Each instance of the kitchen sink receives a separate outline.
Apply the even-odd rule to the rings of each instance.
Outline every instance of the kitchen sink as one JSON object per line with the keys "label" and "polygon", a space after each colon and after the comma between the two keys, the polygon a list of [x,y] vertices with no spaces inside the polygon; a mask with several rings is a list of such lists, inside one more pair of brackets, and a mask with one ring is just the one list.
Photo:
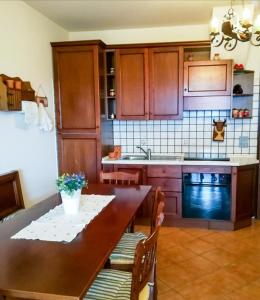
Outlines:
{"label": "kitchen sink", "polygon": [[159,156],[155,155],[152,155],[151,158],[151,160],[180,160],[182,159],[181,156],[167,156],[157,155]]}
{"label": "kitchen sink", "polygon": [[124,160],[147,160],[147,157],[143,155],[124,155],[126,156],[122,156],[121,159]]}
{"label": "kitchen sink", "polygon": [[[181,156],[166,156],[156,155],[152,155],[151,158],[151,160],[181,160]],[[121,158],[123,160],[148,160],[146,156],[142,155],[126,155]]]}

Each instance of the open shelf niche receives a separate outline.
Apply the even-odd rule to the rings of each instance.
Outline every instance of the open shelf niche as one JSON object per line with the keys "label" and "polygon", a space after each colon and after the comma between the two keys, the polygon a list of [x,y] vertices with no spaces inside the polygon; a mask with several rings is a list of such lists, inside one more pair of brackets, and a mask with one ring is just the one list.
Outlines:
{"label": "open shelf niche", "polygon": [[111,49],[107,50],[106,51],[105,74],[105,105],[106,117],[108,120],[112,120],[116,118],[116,86],[115,61],[115,50]]}
{"label": "open shelf niche", "polygon": [[252,118],[253,100],[254,75],[254,71],[248,70],[238,70],[240,71],[235,70],[234,72],[233,81],[233,87],[232,108],[231,107],[232,114],[232,118]]}

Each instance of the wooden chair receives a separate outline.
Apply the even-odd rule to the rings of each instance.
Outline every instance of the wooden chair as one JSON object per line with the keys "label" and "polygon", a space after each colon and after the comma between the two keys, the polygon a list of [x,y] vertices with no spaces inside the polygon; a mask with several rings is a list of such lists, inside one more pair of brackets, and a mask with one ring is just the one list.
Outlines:
{"label": "wooden chair", "polygon": [[134,173],[118,172],[105,172],[101,171],[100,174],[100,182],[103,183],[113,184],[128,185],[135,184],[135,185],[139,183],[139,172]]}
{"label": "wooden chair", "polygon": [[[100,174],[100,182],[104,184],[110,184],[129,185],[137,185],[139,182],[139,172],[132,173],[122,172],[105,172],[101,171]],[[127,231],[130,232],[134,232],[134,222],[135,218],[134,217]]]}
{"label": "wooden chair", "polygon": [[[156,248],[159,230],[159,225],[151,235],[147,238],[138,242],[135,252],[135,255],[132,273],[128,272],[110,269],[103,269],[98,275],[96,279],[88,291],[84,299],[88,300],[123,299],[139,300],[143,299],[148,300],[150,296],[150,289],[149,282],[154,269],[154,265],[156,258]],[[158,225],[160,222],[158,219]]]}
{"label": "wooden chair", "polygon": [[[132,233],[124,233],[122,237],[110,256],[110,267],[114,269],[128,271],[132,271],[136,247],[140,240],[146,239],[148,237],[144,233],[140,232],[136,232]],[[165,194],[158,189],[155,198],[154,202],[156,206],[156,213],[154,213],[153,219],[152,224],[153,222],[153,228],[151,234],[162,224],[164,218],[163,211],[165,203]],[[160,221],[158,221],[158,217],[160,217]]]}
{"label": "wooden chair", "polygon": [[0,219],[1,221],[5,221],[10,218],[12,217],[24,208],[24,203],[22,193],[18,171],[13,171],[8,173],[0,175]]}

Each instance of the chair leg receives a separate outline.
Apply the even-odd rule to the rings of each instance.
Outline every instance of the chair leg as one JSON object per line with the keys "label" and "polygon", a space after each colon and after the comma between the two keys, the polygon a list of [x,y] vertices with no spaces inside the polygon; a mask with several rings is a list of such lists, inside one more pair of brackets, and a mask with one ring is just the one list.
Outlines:
{"label": "chair leg", "polygon": [[157,285],[157,272],[156,261],[155,259],[153,266],[153,268],[150,279],[148,283],[148,286],[149,284],[151,294],[150,295],[149,300],[157,300],[157,292],[158,294]]}
{"label": "chair leg", "polygon": [[155,260],[154,267],[154,289],[153,300],[157,300],[158,289],[157,284],[157,260]]}

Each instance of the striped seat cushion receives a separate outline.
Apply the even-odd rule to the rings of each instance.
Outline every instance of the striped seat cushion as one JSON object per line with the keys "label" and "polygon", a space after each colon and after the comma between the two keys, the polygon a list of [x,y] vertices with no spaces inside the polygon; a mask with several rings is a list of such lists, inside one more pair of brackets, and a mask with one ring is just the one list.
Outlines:
{"label": "striped seat cushion", "polygon": [[[103,269],[98,275],[96,279],[88,291],[84,298],[84,299],[89,300],[130,300],[131,290],[132,273],[127,272],[114,270],[112,269]],[[149,297],[149,287],[150,286],[146,285],[139,295],[139,300],[147,300]]]}
{"label": "striped seat cushion", "polygon": [[123,300],[130,299],[132,274],[128,272],[120,271],[109,269],[103,269],[98,275],[96,279],[88,291],[84,299],[99,300]]}
{"label": "striped seat cushion", "polygon": [[136,233],[125,233],[113,251],[110,257],[110,260],[111,264],[133,264],[134,260],[135,250],[137,245],[139,241],[147,238],[147,237],[144,233],[138,232],[134,232]]}

